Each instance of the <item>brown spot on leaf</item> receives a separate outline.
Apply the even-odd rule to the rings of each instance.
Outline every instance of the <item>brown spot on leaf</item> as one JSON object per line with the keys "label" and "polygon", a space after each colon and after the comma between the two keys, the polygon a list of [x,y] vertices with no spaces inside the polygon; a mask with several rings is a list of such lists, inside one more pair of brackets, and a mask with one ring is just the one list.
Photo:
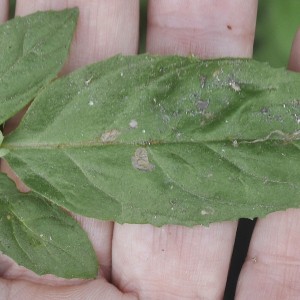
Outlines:
{"label": "brown spot on leaf", "polygon": [[132,157],[131,158],[132,164],[135,169],[143,171],[153,171],[155,168],[155,166],[149,162],[148,154],[146,149],[144,148],[139,148],[135,151],[135,155]]}
{"label": "brown spot on leaf", "polygon": [[205,113],[205,111],[209,104],[209,100],[205,101],[197,101],[196,105],[199,110],[203,113]]}
{"label": "brown spot on leaf", "polygon": [[202,75],[200,75],[201,85],[202,90],[205,86],[206,77]]}
{"label": "brown spot on leaf", "polygon": [[113,129],[114,130],[108,131],[106,132],[101,135],[100,138],[101,142],[107,143],[105,142],[111,142],[115,140],[115,139],[122,133],[117,130]]}
{"label": "brown spot on leaf", "polygon": [[268,114],[268,112],[269,112],[267,108],[262,108],[261,111],[262,114]]}

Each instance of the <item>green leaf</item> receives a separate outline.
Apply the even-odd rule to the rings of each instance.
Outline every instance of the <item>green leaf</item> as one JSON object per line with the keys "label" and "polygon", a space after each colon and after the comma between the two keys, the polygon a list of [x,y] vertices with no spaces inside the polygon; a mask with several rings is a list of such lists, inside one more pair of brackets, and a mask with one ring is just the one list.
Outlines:
{"label": "green leaf", "polygon": [[[9,150],[4,148],[0,148],[0,158],[7,154],[9,151]],[[3,136],[2,132],[1,131],[0,129],[0,146],[2,142],[4,137]]]}
{"label": "green leaf", "polygon": [[40,275],[52,273],[57,276],[67,278],[92,278],[97,276],[98,264],[96,255],[86,233],[72,217],[53,204],[37,194],[33,192],[25,194],[18,191],[13,181],[8,178],[5,174],[0,173],[0,179],[1,183],[0,188],[0,251],[4,254],[12,258],[16,263],[29,269]]}
{"label": "green leaf", "polygon": [[24,107],[36,96],[38,92],[56,77],[67,57],[78,17],[78,9],[74,8],[56,12],[52,11],[44,12],[40,12],[24,17],[18,17],[1,25],[0,28],[0,125],[8,119]]}
{"label": "green leaf", "polygon": [[270,68],[267,64],[262,64],[249,59],[202,60],[192,57],[139,55],[132,57],[118,56],[81,69],[56,81],[40,93],[28,111],[19,128],[4,140],[2,147],[11,151],[4,157],[26,185],[61,206],[76,213],[104,220],[113,220],[120,223],[148,223],[158,226],[165,224],[180,224],[186,226],[246,218],[262,217],[271,212],[299,206],[299,195],[300,179],[298,167],[300,143],[299,139],[300,127],[300,79],[299,74]]}
{"label": "green leaf", "polygon": [[[0,148],[0,159],[2,157],[10,151],[8,149]],[[2,144],[3,138],[4,138],[2,133],[0,129],[0,146]]]}

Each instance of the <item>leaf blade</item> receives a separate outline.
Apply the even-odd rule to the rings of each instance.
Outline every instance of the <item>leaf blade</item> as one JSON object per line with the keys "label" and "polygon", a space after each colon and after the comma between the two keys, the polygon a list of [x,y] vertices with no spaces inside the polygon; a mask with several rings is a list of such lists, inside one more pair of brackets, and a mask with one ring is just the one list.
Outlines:
{"label": "leaf blade", "polygon": [[5,23],[0,26],[0,96],[0,125],[8,119],[28,104],[37,94],[40,90],[51,82],[57,75],[67,57],[73,34],[75,29],[78,16],[78,9],[74,8],[56,12],[52,11],[44,12],[40,12],[24,17],[17,17]]}
{"label": "leaf blade", "polygon": [[[144,55],[137,57],[127,57],[117,56],[106,61],[86,67],[56,81],[38,97],[29,110],[20,127],[4,141],[4,148],[11,150],[5,158],[27,185],[73,212],[105,220],[112,220],[122,223],[148,223],[158,226],[165,224],[175,224],[189,226],[227,220],[236,220],[241,217],[262,217],[273,211],[299,206],[298,187],[300,183],[295,162],[298,154],[299,123],[297,117],[300,113],[297,100],[299,75],[282,70],[275,70],[248,59],[227,59],[203,61],[193,57],[163,57]],[[49,99],[59,99],[51,109]],[[275,162],[281,166],[279,172],[271,165]],[[91,196],[83,203],[81,199],[88,192]],[[290,198],[288,202],[283,201],[287,194]],[[36,113],[47,110],[46,115]],[[145,150],[137,153],[140,148]]]}
{"label": "leaf blade", "polygon": [[73,278],[94,278],[97,276],[98,264],[97,258],[90,241],[87,235],[75,220],[56,206],[35,193],[31,192],[26,194],[19,192],[12,181],[5,174],[0,173],[1,186],[0,187],[0,212],[1,216],[0,249],[2,253],[12,258],[16,263],[33,271],[39,275],[50,274],[70,279]]}

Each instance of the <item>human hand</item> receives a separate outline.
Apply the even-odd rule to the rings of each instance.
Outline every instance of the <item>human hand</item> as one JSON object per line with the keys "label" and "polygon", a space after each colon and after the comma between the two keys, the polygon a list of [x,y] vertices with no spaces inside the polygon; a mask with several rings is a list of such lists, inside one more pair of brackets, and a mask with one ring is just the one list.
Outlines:
{"label": "human hand", "polygon": [[[148,225],[122,225],[75,216],[89,235],[99,259],[99,277],[95,280],[67,280],[48,275],[38,277],[30,271],[18,266],[10,259],[4,255],[0,256],[0,299],[106,299],[222,299],[227,277],[237,224],[233,222],[224,222],[220,224],[211,224],[209,228],[196,226],[192,229],[179,226],[165,226],[158,228]],[[188,55],[192,53],[202,58],[225,57],[251,57],[253,44],[256,18],[257,0],[221,0],[203,1],[197,0],[161,1],[149,0],[147,51],[153,54],[173,54]],[[88,1],[80,0],[69,1],[65,0],[42,1],[36,0],[17,0],[17,15],[25,15],[39,10],[62,9],[68,6],[79,6],[80,18],[69,58],[61,73],[64,74],[84,65],[107,58],[118,53],[134,55],[138,53],[139,4],[138,0],[92,0]],[[300,258],[298,237],[299,229],[298,222],[300,213],[296,209],[272,214],[257,223],[250,246],[248,256],[240,277],[236,299],[293,299],[300,298],[299,285],[297,281],[297,263]],[[300,67],[297,52],[300,53],[300,33],[293,47],[289,68],[299,71]],[[14,128],[17,117],[6,124],[5,130]],[[6,164],[2,160],[1,171],[6,171],[13,175]],[[24,191],[24,187],[19,181],[19,185]],[[0,12],[0,18],[5,9]]]}

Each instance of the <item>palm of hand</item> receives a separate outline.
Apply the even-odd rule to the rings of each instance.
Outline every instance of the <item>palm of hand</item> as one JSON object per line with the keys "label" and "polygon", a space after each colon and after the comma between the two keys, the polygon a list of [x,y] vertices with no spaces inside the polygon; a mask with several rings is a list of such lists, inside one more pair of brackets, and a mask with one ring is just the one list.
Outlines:
{"label": "palm of hand", "polygon": [[[99,259],[100,269],[98,279],[89,281],[59,279],[49,275],[39,277],[24,268],[16,266],[7,256],[0,256],[0,281],[1,299],[55,299],[59,298],[70,299],[222,299],[227,277],[237,224],[232,222],[213,224],[208,228],[197,226],[192,229],[178,226],[165,226],[158,228],[148,225],[122,225],[75,216],[89,234]],[[188,55],[192,53],[203,58],[208,58],[229,56],[248,57],[252,56],[252,50],[255,26],[257,1],[228,0],[224,1],[155,1],[149,1],[147,51],[153,54],[173,54]],[[266,219],[258,221],[250,246],[248,256],[240,277],[236,299],[296,299],[300,297],[297,263],[300,259],[299,248],[298,210],[291,210],[270,215]],[[121,52],[125,54],[137,54],[138,44],[139,2],[135,0],[121,1],[90,1],[76,0],[71,3],[80,7],[80,19],[69,59],[62,72],[67,73],[79,67],[108,57]],[[38,1],[18,0],[17,14],[26,15],[37,10],[62,9],[68,6],[68,1]],[[297,37],[290,60],[290,69],[299,70],[296,53],[300,46]],[[5,163],[1,161],[1,170],[8,172],[14,176]],[[6,131],[14,126],[15,119],[7,123]],[[5,21],[4,10],[0,14],[0,20]]]}

